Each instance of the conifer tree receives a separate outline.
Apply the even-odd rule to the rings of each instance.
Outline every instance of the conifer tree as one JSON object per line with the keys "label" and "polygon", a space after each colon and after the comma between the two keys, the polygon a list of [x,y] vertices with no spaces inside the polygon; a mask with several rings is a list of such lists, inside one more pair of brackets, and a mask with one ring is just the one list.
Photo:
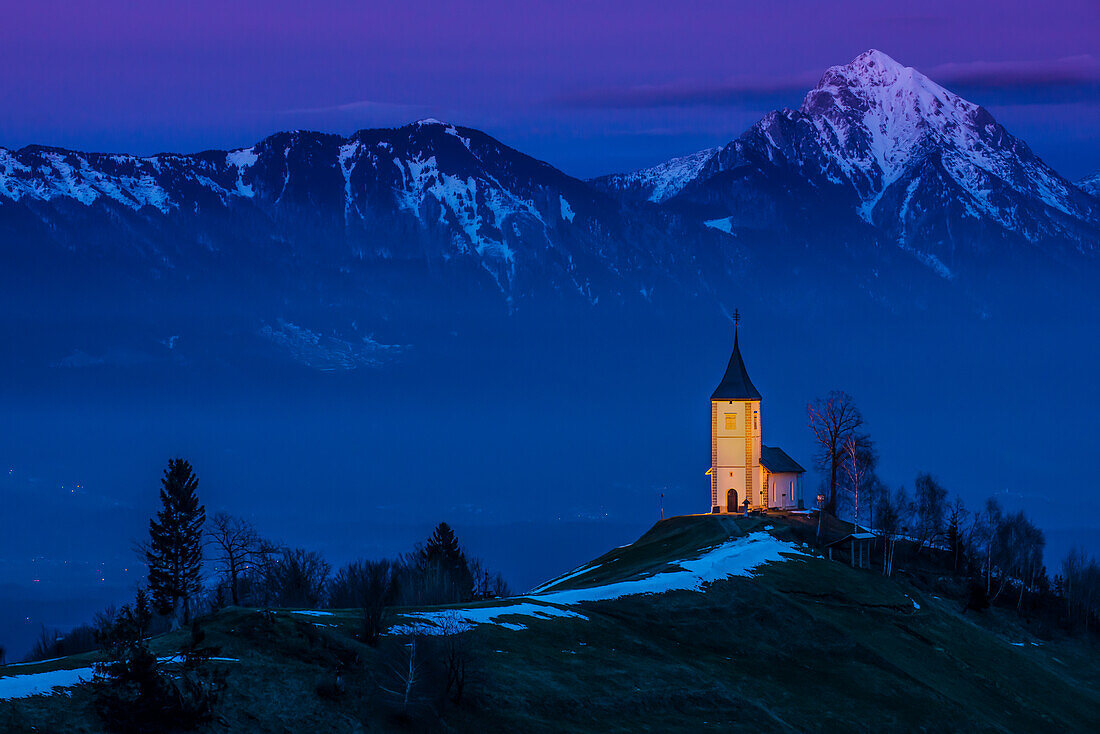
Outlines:
{"label": "conifer tree", "polygon": [[418,548],[414,556],[415,565],[420,573],[422,582],[430,586],[443,585],[441,591],[449,598],[445,601],[467,601],[472,598],[474,584],[467,559],[454,532],[446,522],[440,522],[426,542]]}
{"label": "conifer tree", "polygon": [[205,510],[198,502],[197,491],[198,481],[189,463],[182,459],[171,459],[164,473],[160,495],[162,506],[156,517],[150,521],[150,541],[145,551],[149,572],[149,585],[155,604],[161,613],[175,615],[182,601],[185,624],[190,621],[189,599],[201,588],[200,575],[202,560],[202,545]]}

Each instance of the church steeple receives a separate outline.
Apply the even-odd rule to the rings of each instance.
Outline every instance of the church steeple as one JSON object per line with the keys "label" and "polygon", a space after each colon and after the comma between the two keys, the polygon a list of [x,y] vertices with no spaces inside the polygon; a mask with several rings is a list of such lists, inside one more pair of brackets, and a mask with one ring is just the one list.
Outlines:
{"label": "church steeple", "polygon": [[763,446],[762,397],[749,378],[739,347],[739,311],[733,313],[735,328],[733,349],[723,378],[711,396],[711,466],[709,471],[712,513],[728,513],[772,507],[790,509],[803,507],[802,490],[803,469],[780,448]]}
{"label": "church steeple", "polygon": [[735,339],[732,353],[724,375],[720,383],[711,396],[711,400],[762,400],[761,395],[750,380],[739,349],[737,320],[739,322],[739,314],[735,314]]}

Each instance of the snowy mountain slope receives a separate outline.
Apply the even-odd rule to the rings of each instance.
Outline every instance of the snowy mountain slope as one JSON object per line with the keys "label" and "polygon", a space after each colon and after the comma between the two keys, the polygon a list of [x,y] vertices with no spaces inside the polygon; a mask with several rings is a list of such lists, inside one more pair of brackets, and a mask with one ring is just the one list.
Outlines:
{"label": "snowy mountain slope", "polygon": [[649,201],[658,203],[663,202],[679,193],[689,182],[695,179],[706,164],[720,149],[715,147],[670,160],[659,165],[625,174],[614,174],[596,179],[598,185],[610,191],[621,192],[631,192]]}
{"label": "snowy mountain slope", "polygon": [[[1100,207],[1078,188],[1051,169],[1024,144],[1001,127],[986,110],[955,95],[912,68],[901,65],[882,52],[870,50],[844,66],[831,67],[797,110],[775,110],[716,154],[698,153],[705,160],[690,181],[677,181],[680,191],[671,200],[706,206],[708,218],[731,217],[732,223],[759,226],[762,207],[773,214],[766,226],[780,227],[799,216],[822,224],[849,216],[871,225],[883,237],[932,260],[987,246],[990,239],[1017,239],[1027,243],[1055,241],[1095,254],[1100,243]],[[646,172],[598,180],[606,190],[639,198],[652,197]],[[813,200],[829,202],[827,207],[813,207]]]}
{"label": "snowy mountain slope", "polygon": [[587,184],[508,147],[479,131],[427,119],[398,129],[361,130],[348,137],[301,131],[275,134],[249,148],[187,155],[166,154],[147,157],[76,152],[33,146],[16,151],[0,149],[0,226],[14,229],[16,238],[54,238],[64,249],[81,250],[90,225],[97,233],[123,229],[143,257],[174,266],[186,260],[190,251],[240,252],[242,235],[293,257],[320,258],[317,246],[331,251],[328,257],[365,261],[421,260],[468,263],[488,274],[495,287],[508,296],[531,282],[574,290],[592,299],[595,280],[613,280],[625,272],[663,270],[662,257],[682,257],[672,249],[664,253],[653,235],[638,235],[645,225],[624,213],[622,204]]}
{"label": "snowy mountain slope", "polygon": [[1078,188],[1096,198],[1100,198],[1100,171],[1077,182]]}

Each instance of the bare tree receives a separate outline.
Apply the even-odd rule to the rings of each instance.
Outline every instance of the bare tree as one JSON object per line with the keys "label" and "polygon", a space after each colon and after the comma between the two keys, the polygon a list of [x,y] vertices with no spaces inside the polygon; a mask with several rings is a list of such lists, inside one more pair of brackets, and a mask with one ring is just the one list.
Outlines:
{"label": "bare tree", "polygon": [[329,564],[317,553],[300,549],[283,549],[281,556],[267,566],[267,574],[264,580],[267,595],[277,606],[314,608],[320,606],[324,599],[330,568]]}
{"label": "bare tree", "polygon": [[991,598],[991,602],[995,602],[1009,585],[1014,582],[1020,586],[1017,608],[1021,608],[1025,590],[1034,587],[1045,571],[1042,564],[1042,557],[1045,544],[1045,539],[1041,531],[1020,511],[1002,518],[995,531],[995,544],[991,564],[996,567],[1000,577],[1000,582],[997,590]]}
{"label": "bare tree", "polygon": [[359,607],[362,611],[362,621],[361,640],[371,646],[376,646],[382,633],[382,624],[385,608],[395,602],[399,591],[400,581],[404,569],[400,563],[388,559],[376,560],[362,560],[350,563],[339,570],[329,586],[328,599],[330,607],[343,608]]}
{"label": "bare tree", "polygon": [[474,557],[469,560],[469,568],[474,581],[473,592],[473,600],[481,600],[506,597],[510,594],[508,586],[502,574],[490,572],[483,561],[479,558]]}
{"label": "bare tree", "polygon": [[280,544],[266,539],[261,539],[253,564],[246,571],[243,578],[245,590],[241,597],[253,605],[270,606],[274,601],[273,588],[270,582],[276,573],[278,565],[286,548]]}
{"label": "bare tree", "polygon": [[1020,593],[1017,604],[1017,612],[1021,609],[1026,590],[1036,592],[1045,576],[1045,567],[1043,563],[1043,556],[1045,548],[1045,535],[1041,529],[1029,520],[1025,519],[1024,534],[1026,539],[1025,548],[1020,569]]}
{"label": "bare tree", "polygon": [[872,442],[866,434],[851,433],[845,440],[843,445],[844,457],[844,489],[851,499],[853,511],[852,517],[854,524],[859,525],[862,515],[868,508],[868,488],[878,460]]}
{"label": "bare tree", "polygon": [[415,626],[409,630],[408,638],[396,651],[392,652],[386,665],[390,680],[387,685],[380,685],[381,690],[393,697],[400,706],[402,716],[408,717],[412,707],[421,702],[426,675],[423,657],[425,643],[423,626]]}
{"label": "bare tree", "polygon": [[464,694],[472,680],[475,663],[469,632],[471,626],[456,611],[452,610],[443,614],[438,621],[439,631],[440,650],[445,676],[445,693],[455,705],[460,705]]}
{"label": "bare tree", "polygon": [[1001,574],[1001,584],[993,598],[994,602],[1005,589],[1010,581],[1014,581],[1019,587],[1017,610],[1021,609],[1025,591],[1034,587],[1044,571],[1042,561],[1045,539],[1042,531],[1029,520],[1021,510],[1003,519],[998,529],[997,547],[999,551],[995,559]]}
{"label": "bare tree", "polygon": [[944,517],[947,492],[931,474],[922,473],[917,476],[915,484],[915,504],[917,553],[926,543],[930,548],[932,543],[942,535],[944,530]]}
{"label": "bare tree", "polygon": [[1090,559],[1085,569],[1080,597],[1084,614],[1085,633],[1089,633],[1089,620],[1098,613],[1097,607],[1100,600],[1100,568],[1095,559]]}
{"label": "bare tree", "polygon": [[990,595],[992,588],[992,576],[993,558],[998,536],[998,529],[1003,520],[1003,512],[998,502],[993,498],[988,498],[983,510],[976,520],[974,533],[981,545],[984,553],[986,596]]}
{"label": "bare tree", "polygon": [[1072,548],[1062,563],[1062,572],[1067,609],[1067,616],[1071,624],[1078,616],[1083,620],[1085,634],[1089,631],[1090,620],[1097,615],[1100,598],[1100,567],[1095,559],[1087,555],[1079,548]]}
{"label": "bare tree", "polygon": [[900,487],[892,496],[889,491],[882,491],[877,511],[879,519],[879,524],[884,543],[883,554],[883,575],[891,576],[893,572],[895,548],[898,537],[904,530],[909,517],[912,511],[912,504],[904,487]]}
{"label": "bare tree", "polygon": [[1072,616],[1074,606],[1081,591],[1080,586],[1084,570],[1087,566],[1086,554],[1079,547],[1073,547],[1062,561],[1061,568],[1064,587],[1063,592],[1065,597],[1067,609],[1067,616]]}
{"label": "bare tree", "polygon": [[511,590],[506,580],[502,574],[498,572],[493,577],[489,592],[489,598],[506,598],[511,596]]}
{"label": "bare tree", "polygon": [[957,496],[951,508],[947,520],[947,540],[949,549],[952,555],[953,569],[957,574],[959,570],[960,562],[969,552],[970,538],[974,526],[969,520],[970,514],[965,508],[961,499]]}
{"label": "bare tree", "polygon": [[819,398],[807,405],[810,428],[814,435],[818,448],[815,462],[818,469],[828,472],[828,489],[826,510],[831,514],[836,514],[838,484],[841,477],[845,460],[844,446],[849,437],[854,435],[863,424],[863,419],[851,396],[841,391],[832,391],[824,398]]}
{"label": "bare tree", "polygon": [[229,585],[232,605],[240,606],[240,578],[254,564],[262,546],[262,542],[254,527],[244,519],[232,516],[220,511],[213,517],[210,528],[207,533],[210,545],[214,548],[214,560],[220,565],[220,569]]}
{"label": "bare tree", "polygon": [[868,527],[873,531],[878,527],[876,524],[877,512],[881,503],[882,497],[888,493],[889,489],[877,474],[872,474],[867,481],[864,487],[864,493],[866,500],[863,504],[865,504],[867,508]]}

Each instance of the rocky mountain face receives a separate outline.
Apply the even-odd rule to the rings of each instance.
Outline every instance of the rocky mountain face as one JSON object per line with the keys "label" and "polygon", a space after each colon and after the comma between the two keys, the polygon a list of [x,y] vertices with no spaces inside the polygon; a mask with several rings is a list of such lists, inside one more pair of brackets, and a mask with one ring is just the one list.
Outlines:
{"label": "rocky mountain face", "polygon": [[954,262],[1007,240],[1029,244],[1052,243],[1095,255],[1100,248],[1100,206],[1084,192],[1051,169],[1023,142],[1012,136],[984,109],[953,94],[914,69],[903,66],[886,55],[872,49],[845,66],[831,67],[797,110],[772,111],[735,141],[715,151],[705,151],[640,172],[597,179],[595,185],[622,196],[696,208],[713,225],[724,229],[804,227],[809,231],[867,223],[881,241],[897,243],[945,275],[951,274]]}

